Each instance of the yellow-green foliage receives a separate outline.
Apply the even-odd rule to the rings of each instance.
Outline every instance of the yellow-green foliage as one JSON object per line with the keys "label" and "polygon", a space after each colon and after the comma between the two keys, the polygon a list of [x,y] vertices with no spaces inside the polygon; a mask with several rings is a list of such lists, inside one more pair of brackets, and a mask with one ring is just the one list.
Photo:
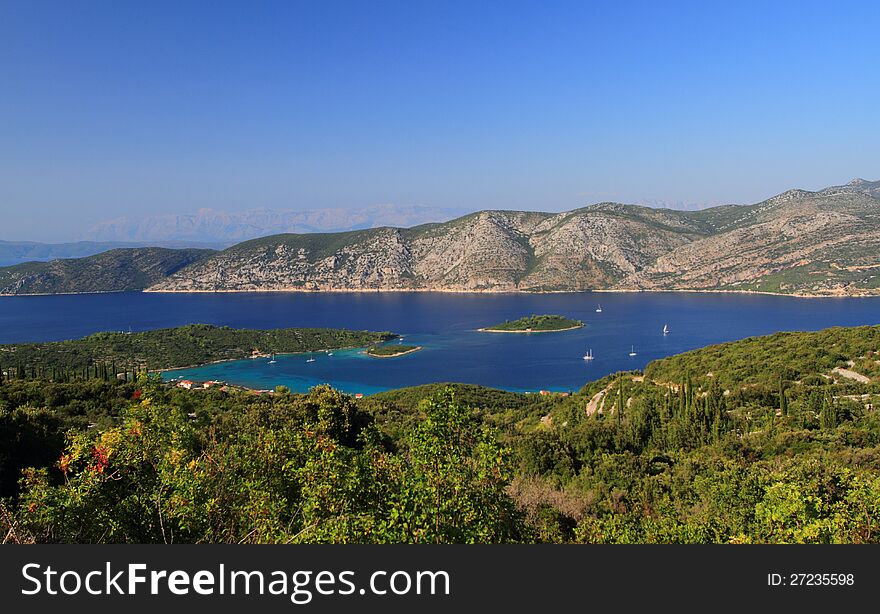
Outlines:
{"label": "yellow-green foliage", "polygon": [[[708,348],[651,364],[644,379],[636,371],[611,375],[568,397],[526,395],[466,385],[432,385],[393,391],[357,401],[324,385],[303,396],[280,387],[272,396],[233,390],[181,390],[142,374],[136,382],[79,381],[61,384],[16,379],[0,387],[0,480],[5,533],[22,542],[480,542],[527,541],[610,543],[880,543],[880,416],[877,384],[821,377],[852,360],[854,370],[872,376],[877,326],[766,337]],[[606,402],[588,416],[587,407],[601,392]]]}

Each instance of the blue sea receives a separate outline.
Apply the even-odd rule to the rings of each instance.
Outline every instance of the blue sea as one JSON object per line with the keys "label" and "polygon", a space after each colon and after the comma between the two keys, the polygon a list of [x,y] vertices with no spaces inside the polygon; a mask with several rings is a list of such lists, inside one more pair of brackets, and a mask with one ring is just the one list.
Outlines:
{"label": "blue sea", "polygon": [[[617,371],[642,368],[651,360],[715,343],[784,330],[816,330],[833,326],[880,324],[880,298],[800,298],[760,295],[673,293],[471,294],[447,293],[280,293],[158,294],[134,292],[130,293],[28,297],[0,297],[0,344],[69,339],[107,330],[136,331],[198,323],[254,328],[297,327],[332,327],[396,332],[404,336],[404,344],[422,346],[424,350],[397,358],[371,359],[356,349],[306,355],[279,355],[274,365],[263,359],[234,361],[165,373],[166,378],[214,379],[261,389],[284,385],[298,392],[327,382],[347,392],[369,394],[384,390],[433,382],[466,382],[517,391],[576,390],[587,382]],[[530,314],[558,314],[585,321],[585,328],[561,333],[519,334],[479,333],[475,329]],[[581,358],[591,348],[595,359],[589,363]],[[663,325],[669,326],[669,335],[662,335]]]}

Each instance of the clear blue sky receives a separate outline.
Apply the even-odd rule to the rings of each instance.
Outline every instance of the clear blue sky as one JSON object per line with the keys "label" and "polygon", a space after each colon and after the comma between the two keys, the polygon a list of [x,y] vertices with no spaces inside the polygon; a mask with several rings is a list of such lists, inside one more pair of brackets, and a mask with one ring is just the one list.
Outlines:
{"label": "clear blue sky", "polygon": [[563,210],[598,201],[753,202],[792,187],[815,189],[860,177],[880,179],[880,34],[879,2],[554,2],[192,2],[0,1],[0,239],[76,239],[91,223],[125,214],[194,211],[198,209],[361,207],[382,202],[446,207]]}

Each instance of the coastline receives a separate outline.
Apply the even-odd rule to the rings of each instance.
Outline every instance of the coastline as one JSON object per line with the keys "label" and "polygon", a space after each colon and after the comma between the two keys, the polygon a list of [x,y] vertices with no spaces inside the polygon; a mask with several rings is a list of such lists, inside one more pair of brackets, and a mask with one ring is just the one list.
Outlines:
{"label": "coastline", "polygon": [[[253,360],[272,357],[272,353],[260,354],[237,358],[229,358],[219,359],[207,362],[184,366],[156,369],[149,369],[148,373],[160,373],[172,371],[199,368],[210,365],[245,360]],[[292,356],[319,353],[323,353],[330,351],[357,349],[365,346],[342,346],[340,347],[328,348],[299,352],[275,352],[274,356]]]}
{"label": "coastline", "polygon": [[382,355],[372,354],[365,350],[363,353],[368,356],[372,358],[394,358],[402,356],[416,352],[421,350],[424,348],[421,346],[417,346],[413,348],[406,351],[391,355]]}
{"label": "coastline", "polygon": [[[288,288],[250,290],[236,289],[208,290],[161,290],[143,289],[143,293],[185,294],[264,293],[421,293],[472,294],[499,294],[520,295],[608,293],[608,294],[655,293],[697,293],[761,295],[802,298],[863,298],[880,297],[880,289],[876,292],[842,293],[816,293],[798,292],[790,293],[749,290],[717,289],[593,289],[571,290],[537,290],[481,289],[417,288],[380,288],[360,289],[340,288],[318,289]],[[0,296],[25,296],[23,295],[1,295]]]}
{"label": "coastline", "polygon": [[561,329],[537,330],[504,330],[488,328],[480,328],[475,332],[504,333],[531,334],[542,333],[549,333],[562,332],[579,329],[584,327],[584,323],[579,325]]}
{"label": "coastline", "polygon": [[132,293],[159,294],[226,294],[269,293],[299,293],[308,294],[331,293],[343,294],[348,293],[423,293],[472,294],[542,295],[600,293],[615,294],[650,293],[691,293],[757,295],[799,298],[873,298],[880,297],[880,291],[852,293],[839,292],[817,293],[796,292],[790,293],[750,290],[714,289],[594,289],[572,290],[535,290],[485,289],[396,288],[349,289],[341,288],[319,289],[288,288],[268,289],[226,289],[204,290],[159,290],[147,289],[44,293],[0,293],[0,298],[63,296]]}
{"label": "coastline", "polygon": [[92,291],[70,292],[42,293],[0,293],[0,298],[5,297],[31,297],[54,296],[96,295],[99,294],[118,294],[132,292],[145,292],[145,290],[132,289],[134,290],[110,290]]}

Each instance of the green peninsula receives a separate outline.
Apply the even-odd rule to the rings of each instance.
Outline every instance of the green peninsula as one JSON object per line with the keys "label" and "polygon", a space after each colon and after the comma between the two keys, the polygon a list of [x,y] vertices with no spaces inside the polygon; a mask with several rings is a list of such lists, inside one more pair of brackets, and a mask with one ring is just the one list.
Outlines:
{"label": "green peninsula", "polygon": [[238,329],[201,324],[195,324],[180,327],[139,332],[100,332],[81,339],[53,342],[0,345],[0,365],[18,370],[50,373],[54,370],[68,370],[97,369],[111,366],[155,370],[192,366],[225,360],[234,360],[274,354],[309,352],[329,349],[371,346],[396,338],[394,333],[317,328],[293,328],[262,330]]}
{"label": "green peninsula", "polygon": [[418,351],[423,348],[421,346],[417,346],[397,344],[391,345],[370,346],[365,352],[367,355],[378,358],[386,358],[400,356]]}

